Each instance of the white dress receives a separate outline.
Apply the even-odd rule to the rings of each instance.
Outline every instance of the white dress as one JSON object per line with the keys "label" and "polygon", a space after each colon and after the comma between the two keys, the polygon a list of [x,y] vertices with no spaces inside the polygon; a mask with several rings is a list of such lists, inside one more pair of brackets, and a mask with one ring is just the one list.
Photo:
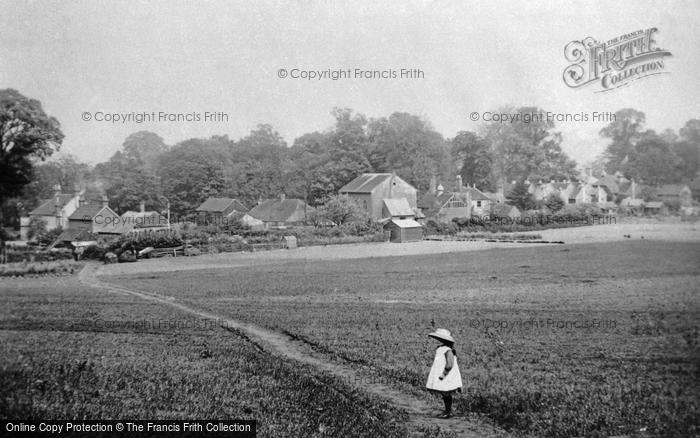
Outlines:
{"label": "white dress", "polygon": [[443,373],[446,362],[445,353],[450,350],[450,347],[445,346],[441,346],[436,349],[435,358],[429,374],[426,386],[428,390],[445,391],[453,391],[462,388],[462,380],[456,356],[454,356],[453,366],[447,375],[441,381],[439,378]]}

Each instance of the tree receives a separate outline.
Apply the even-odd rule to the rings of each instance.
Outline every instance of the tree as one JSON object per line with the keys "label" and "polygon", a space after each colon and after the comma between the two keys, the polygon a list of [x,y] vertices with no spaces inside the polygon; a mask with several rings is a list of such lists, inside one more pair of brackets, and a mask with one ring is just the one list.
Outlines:
{"label": "tree", "polygon": [[[573,178],[576,174],[575,168],[576,163],[567,156],[561,148],[562,137],[560,133],[556,132],[554,122],[543,117],[522,117],[510,123],[492,122],[484,125],[481,130],[481,135],[489,144],[493,158],[492,165],[493,172],[496,179],[505,180],[523,180],[532,176],[538,176],[546,179]],[[523,107],[517,108],[508,107],[497,110],[499,113],[533,115],[544,114],[544,110],[534,107]]]}
{"label": "tree", "polygon": [[406,113],[395,112],[387,118],[374,119],[370,122],[368,128],[368,136],[370,144],[369,161],[376,172],[390,172],[394,171],[422,191],[428,190],[430,184],[430,180],[433,175],[439,175],[443,178],[448,178],[452,172],[449,149],[441,134],[435,131],[429,122],[417,116]]}
{"label": "tree", "polygon": [[679,159],[679,167],[678,171],[680,180],[690,180],[696,177],[700,171],[700,119],[690,119],[680,131],[680,140],[673,145],[673,149]]}
{"label": "tree", "polygon": [[123,149],[124,155],[144,169],[153,172],[157,164],[157,160],[161,154],[167,151],[168,147],[160,136],[154,133],[147,131],[139,131],[128,136],[123,143]]}
{"label": "tree", "polygon": [[544,205],[552,212],[556,212],[562,209],[565,205],[564,201],[561,198],[558,193],[551,193],[544,201]]}
{"label": "tree", "polygon": [[227,172],[234,172],[234,165],[231,159],[231,143],[226,137],[213,137],[209,139],[192,139],[181,142],[172,147],[161,156],[156,171],[162,187],[162,195],[169,200],[173,212],[184,215],[191,213],[209,196],[224,196],[226,189],[232,185]]}
{"label": "tree", "polygon": [[45,220],[41,218],[37,217],[31,217],[28,225],[27,238],[32,241],[34,238],[44,234],[47,232],[47,224]]}
{"label": "tree", "polygon": [[617,111],[615,114],[615,120],[601,130],[600,135],[605,138],[609,138],[611,142],[606,149],[605,156],[607,160],[607,172],[612,173],[622,169],[623,163],[632,158],[634,154],[634,147],[642,134],[645,122],[645,114],[637,110],[630,108],[626,108]]}
{"label": "tree", "polygon": [[327,202],[316,210],[318,218],[329,221],[338,226],[352,222],[368,222],[368,217],[362,208],[353,200],[343,195],[336,195],[329,198]]}
{"label": "tree", "polygon": [[508,203],[517,207],[522,211],[530,210],[536,208],[536,205],[531,194],[530,194],[528,190],[528,186],[522,181],[518,181],[515,185],[511,191],[506,196]]}
{"label": "tree", "polygon": [[489,191],[493,191],[492,176],[492,164],[493,158],[487,142],[474,133],[466,131],[460,131],[455,138],[450,140],[452,157],[461,165],[461,169],[459,173],[466,184],[476,184],[479,189]]}
{"label": "tree", "polygon": [[674,170],[678,165],[678,159],[667,142],[653,131],[647,131],[641,135],[634,148],[629,160],[622,165],[623,172],[638,181],[642,180],[649,184],[654,185],[673,182],[675,178]]}
{"label": "tree", "polygon": [[59,150],[64,137],[61,131],[59,122],[45,113],[40,102],[36,100],[27,98],[13,89],[0,90],[0,206],[10,197],[20,195],[23,187],[31,182],[33,175],[33,162],[38,159],[43,161],[55,151]]}

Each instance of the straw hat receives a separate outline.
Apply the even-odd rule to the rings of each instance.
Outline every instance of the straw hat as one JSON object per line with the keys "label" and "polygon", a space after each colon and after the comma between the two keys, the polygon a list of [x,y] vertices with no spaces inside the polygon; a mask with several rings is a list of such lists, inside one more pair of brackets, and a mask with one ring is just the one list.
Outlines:
{"label": "straw hat", "polygon": [[451,335],[450,331],[447,330],[442,328],[438,328],[433,332],[428,334],[428,336],[439,340],[447,341],[453,343],[455,342],[454,338]]}

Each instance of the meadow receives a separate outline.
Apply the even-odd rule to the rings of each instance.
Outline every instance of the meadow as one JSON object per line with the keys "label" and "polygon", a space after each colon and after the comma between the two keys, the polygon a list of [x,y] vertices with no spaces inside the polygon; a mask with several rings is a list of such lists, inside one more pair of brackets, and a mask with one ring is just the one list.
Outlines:
{"label": "meadow", "polygon": [[43,279],[1,279],[0,285],[0,417],[4,419],[41,420],[58,419],[258,419],[258,437],[369,436],[405,436],[404,414],[377,398],[369,396],[329,374],[270,355],[239,331],[222,329],[215,321],[196,320],[190,315],[127,295],[116,294],[82,286],[75,276]]}
{"label": "meadow", "polygon": [[[456,346],[466,389],[456,400],[457,415],[482,414],[517,436],[608,436],[612,435],[689,436],[700,434],[700,402],[698,328],[700,309],[697,288],[700,271],[700,244],[644,241],[497,249],[457,253],[328,261],[295,261],[237,268],[108,276],[102,279],[134,289],[165,294],[191,306],[277,330],[301,340],[329,359],[350,363],[403,390],[429,397],[422,389],[435,344],[425,335],[435,327],[451,329],[458,342]],[[356,386],[371,385],[371,379]]]}

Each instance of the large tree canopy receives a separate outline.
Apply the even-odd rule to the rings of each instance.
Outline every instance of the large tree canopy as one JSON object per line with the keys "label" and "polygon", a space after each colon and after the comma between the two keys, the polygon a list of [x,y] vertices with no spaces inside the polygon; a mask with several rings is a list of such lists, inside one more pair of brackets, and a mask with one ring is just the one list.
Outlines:
{"label": "large tree canopy", "polygon": [[[528,120],[523,117],[515,121],[506,123],[493,121],[482,127],[482,137],[489,143],[493,159],[493,173],[497,179],[512,180],[522,180],[533,177],[546,179],[555,178],[567,178],[576,176],[575,163],[561,149],[562,135],[556,131],[554,122],[543,117],[534,117]],[[517,114],[544,114],[544,110],[534,107],[522,107],[518,108],[507,107],[498,110],[498,113]]]}
{"label": "large tree canopy", "polygon": [[615,115],[615,120],[601,130],[600,135],[611,140],[606,150],[605,155],[607,162],[607,172],[612,173],[621,170],[625,162],[627,162],[634,153],[634,147],[642,134],[646,120],[643,112],[630,108],[627,108],[616,111]]}
{"label": "large tree canopy", "polygon": [[60,129],[60,124],[56,119],[47,115],[38,100],[27,98],[14,89],[0,90],[0,205],[8,198],[20,194],[24,186],[30,183],[33,177],[33,163],[37,160],[44,160],[60,147],[64,136]]}

